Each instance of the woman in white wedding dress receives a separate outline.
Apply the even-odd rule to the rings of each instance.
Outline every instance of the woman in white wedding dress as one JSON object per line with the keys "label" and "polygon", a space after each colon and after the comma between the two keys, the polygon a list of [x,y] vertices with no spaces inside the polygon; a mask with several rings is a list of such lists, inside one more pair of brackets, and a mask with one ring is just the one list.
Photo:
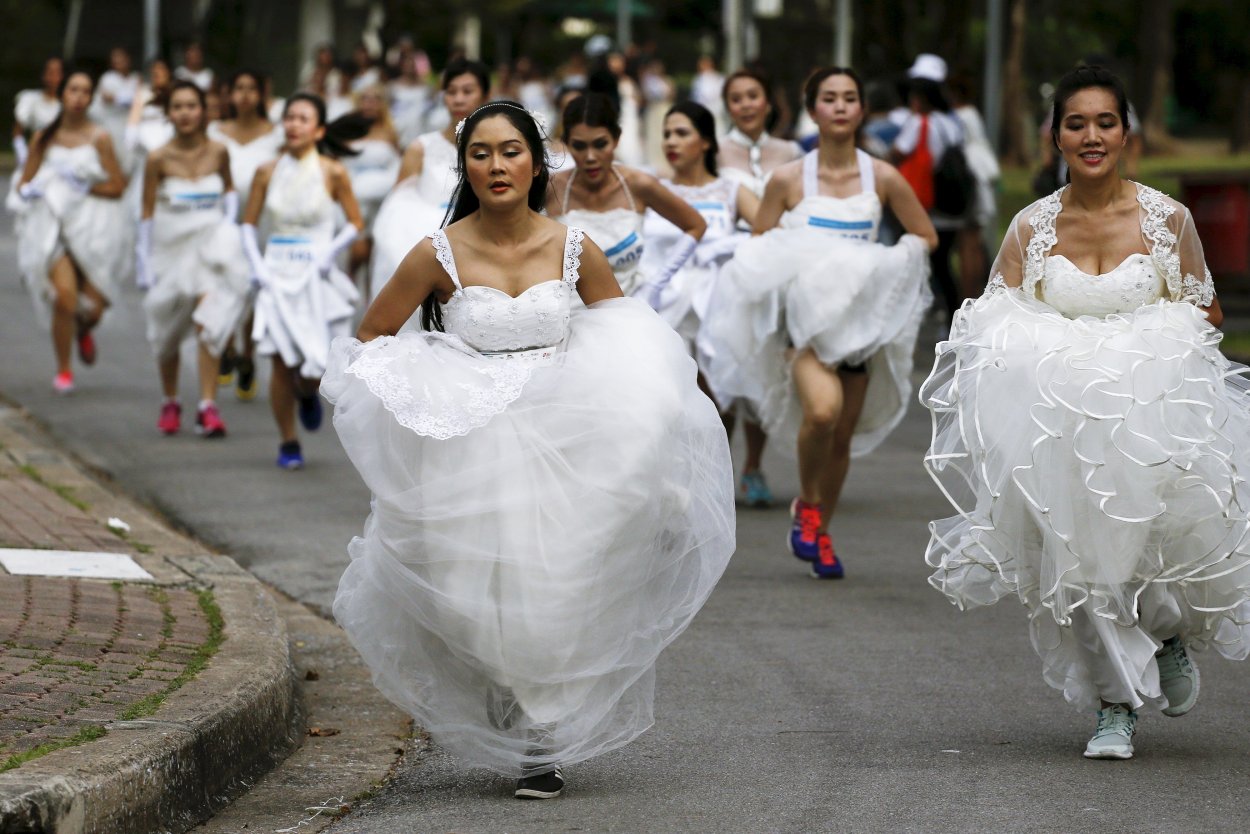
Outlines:
{"label": "woman in white wedding dress", "polygon": [[145,294],[143,305],[147,320],[147,336],[157,359],[163,398],[157,429],[169,436],[181,429],[181,406],[177,397],[181,344],[192,331],[196,334],[198,366],[197,430],[206,438],[224,437],[227,431],[216,402],[219,361],[245,310],[249,278],[237,226],[238,197],[233,189],[229,154],[225,146],[206,137],[206,95],[195,82],[175,80],[166,101],[166,114],[175,131],[175,138],[149,155],[145,164],[143,203],[136,250],[136,281]]}
{"label": "woman in white wedding dress", "polygon": [[[622,296],[604,254],[588,237],[540,214],[548,172],[540,129],[516,102],[495,101],[468,117],[458,144],[460,180],[451,224],[416,246],[369,309],[356,339],[337,339],[321,391],[335,404],[334,424],[351,459],[374,495],[363,535],[353,540],[333,610],[371,669],[376,686],[464,762],[517,778],[517,798],[552,798],[563,790],[562,767],[627,744],[653,722],[654,667],[658,654],[685,629],[724,571],[736,543],[728,445],[716,409],[696,385],[696,368],[678,336],[644,303]],[[428,330],[399,333],[419,307]]]}
{"label": "woman in white wedding dress", "polygon": [[[791,506],[793,525],[787,540],[793,556],[810,563],[813,578],[840,579],[845,571],[827,531],[853,456],[867,454],[899,423],[911,398],[910,374],[918,329],[932,299],[928,286],[928,252],[936,243],[936,233],[914,193],[894,168],[857,149],[857,137],[864,118],[862,84],[850,68],[824,67],[808,78],[804,92],[806,108],[820,129],[820,145],[803,158],[775,169],[754,223],[755,237],[739,246],[722,277],[723,311],[713,318],[709,334],[713,391],[731,376],[762,417],[768,436],[797,451],[801,492]],[[897,245],[884,246],[877,242],[882,212],[889,207],[907,232]]]}
{"label": "woman in white wedding dress", "polygon": [[920,396],[933,413],[933,439],[925,464],[959,514],[933,522],[926,560],[936,570],[929,581],[960,607],[987,605],[1013,595],[1024,604],[1045,680],[1078,708],[1098,711],[1097,729],[1084,751],[1087,758],[1131,758],[1138,709],[1146,705],[1180,717],[1195,705],[1200,678],[1186,650],[1211,646],[1228,658],[1244,659],[1250,651],[1250,500],[1250,404],[1241,366],[1232,366],[1218,350],[1222,315],[1189,210],[1160,192],[1120,178],[1116,165],[1127,138],[1127,103],[1119,80],[1099,67],[1082,67],[1058,82],[1051,136],[1070,167],[1072,184],[1022,210],[1009,228],[985,295],[961,308]]}
{"label": "woman in white wedding dress", "polygon": [[[624,294],[641,296],[655,307],[660,303],[659,294],[694,252],[708,225],[695,209],[660,183],[656,177],[637,169],[618,164],[614,157],[623,132],[615,106],[607,95],[592,92],[572,99],[561,116],[562,139],[576,167],[552,175],[546,198],[546,212],[566,224],[582,228],[603,251]],[[643,221],[648,209],[681,230],[677,240],[669,249],[668,258],[651,274],[642,269],[645,246]]]}
{"label": "woman in white wedding dress", "polygon": [[34,301],[37,318],[50,327],[57,368],[52,387],[59,393],[69,393],[75,387],[71,355],[75,341],[82,364],[91,365],[96,361],[96,345],[92,332],[117,296],[117,280],[130,269],[131,233],[125,210],[119,200],[127,186],[108,132],[87,117],[93,94],[93,79],[83,71],[66,72],[57,91],[62,109],[52,122],[33,137],[29,155],[18,181],[19,208],[17,226],[19,270]]}
{"label": "woman in white wedding dress", "polygon": [[490,88],[489,70],[480,62],[457,59],[448,64],[442,78],[442,99],[450,119],[445,128],[420,135],[405,148],[395,186],[382,202],[373,225],[373,249],[369,283],[371,297],[377,296],[413,246],[440,227],[445,219],[456,182],[455,126],[487,100]]}

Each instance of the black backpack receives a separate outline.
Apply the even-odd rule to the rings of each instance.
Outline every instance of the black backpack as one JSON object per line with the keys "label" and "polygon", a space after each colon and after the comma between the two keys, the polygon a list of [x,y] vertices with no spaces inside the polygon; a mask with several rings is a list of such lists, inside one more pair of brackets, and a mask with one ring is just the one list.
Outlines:
{"label": "black backpack", "polygon": [[934,212],[953,217],[964,217],[972,208],[975,195],[976,183],[969,169],[962,144],[948,146],[933,171],[934,185]]}

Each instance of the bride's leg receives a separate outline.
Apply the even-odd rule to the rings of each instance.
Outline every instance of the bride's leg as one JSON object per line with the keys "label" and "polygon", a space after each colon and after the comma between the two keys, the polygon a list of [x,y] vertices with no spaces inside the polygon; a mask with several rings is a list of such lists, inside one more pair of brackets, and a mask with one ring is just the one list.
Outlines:
{"label": "bride's leg", "polygon": [[837,373],[842,386],[843,396],[843,408],[834,431],[833,453],[823,477],[821,487],[821,502],[824,510],[823,529],[827,529],[831,517],[836,507],[849,470],[851,441],[864,404],[868,383],[868,375],[861,370],[849,371],[840,368]]}
{"label": "bride's leg", "polygon": [[811,350],[804,350],[796,356],[793,362],[793,377],[803,413],[798,439],[800,498],[806,504],[821,505],[825,497],[822,493],[834,447],[836,429],[844,407],[844,395],[842,383],[837,373],[823,365]]}

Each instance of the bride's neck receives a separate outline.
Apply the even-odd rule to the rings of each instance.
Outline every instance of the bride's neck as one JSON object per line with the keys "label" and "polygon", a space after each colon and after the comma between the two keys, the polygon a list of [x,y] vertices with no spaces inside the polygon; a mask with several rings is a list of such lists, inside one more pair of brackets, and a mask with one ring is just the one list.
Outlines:
{"label": "bride's neck", "polygon": [[1116,171],[1106,176],[1095,179],[1073,178],[1069,190],[1069,203],[1072,207],[1091,212],[1106,211],[1122,197],[1124,182]]}

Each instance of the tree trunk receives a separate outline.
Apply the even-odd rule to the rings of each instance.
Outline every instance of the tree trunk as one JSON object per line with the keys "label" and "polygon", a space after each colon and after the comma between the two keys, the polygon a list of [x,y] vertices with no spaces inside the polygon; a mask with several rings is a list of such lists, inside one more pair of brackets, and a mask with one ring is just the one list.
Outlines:
{"label": "tree trunk", "polygon": [[1170,136],[1166,121],[1167,101],[1172,89],[1174,46],[1175,0],[1141,0],[1138,34],[1138,58],[1136,76],[1134,105],[1142,125],[1146,149],[1153,152],[1165,152],[1174,148],[1175,140]]}
{"label": "tree trunk", "polygon": [[1004,62],[1001,111],[1004,134],[1003,157],[1008,164],[1027,166],[1031,163],[1028,138],[1031,121],[1028,106],[1030,99],[1023,82],[1023,67],[1025,47],[1024,33],[1027,17],[1026,0],[1011,0],[1010,9],[1008,46]]}

